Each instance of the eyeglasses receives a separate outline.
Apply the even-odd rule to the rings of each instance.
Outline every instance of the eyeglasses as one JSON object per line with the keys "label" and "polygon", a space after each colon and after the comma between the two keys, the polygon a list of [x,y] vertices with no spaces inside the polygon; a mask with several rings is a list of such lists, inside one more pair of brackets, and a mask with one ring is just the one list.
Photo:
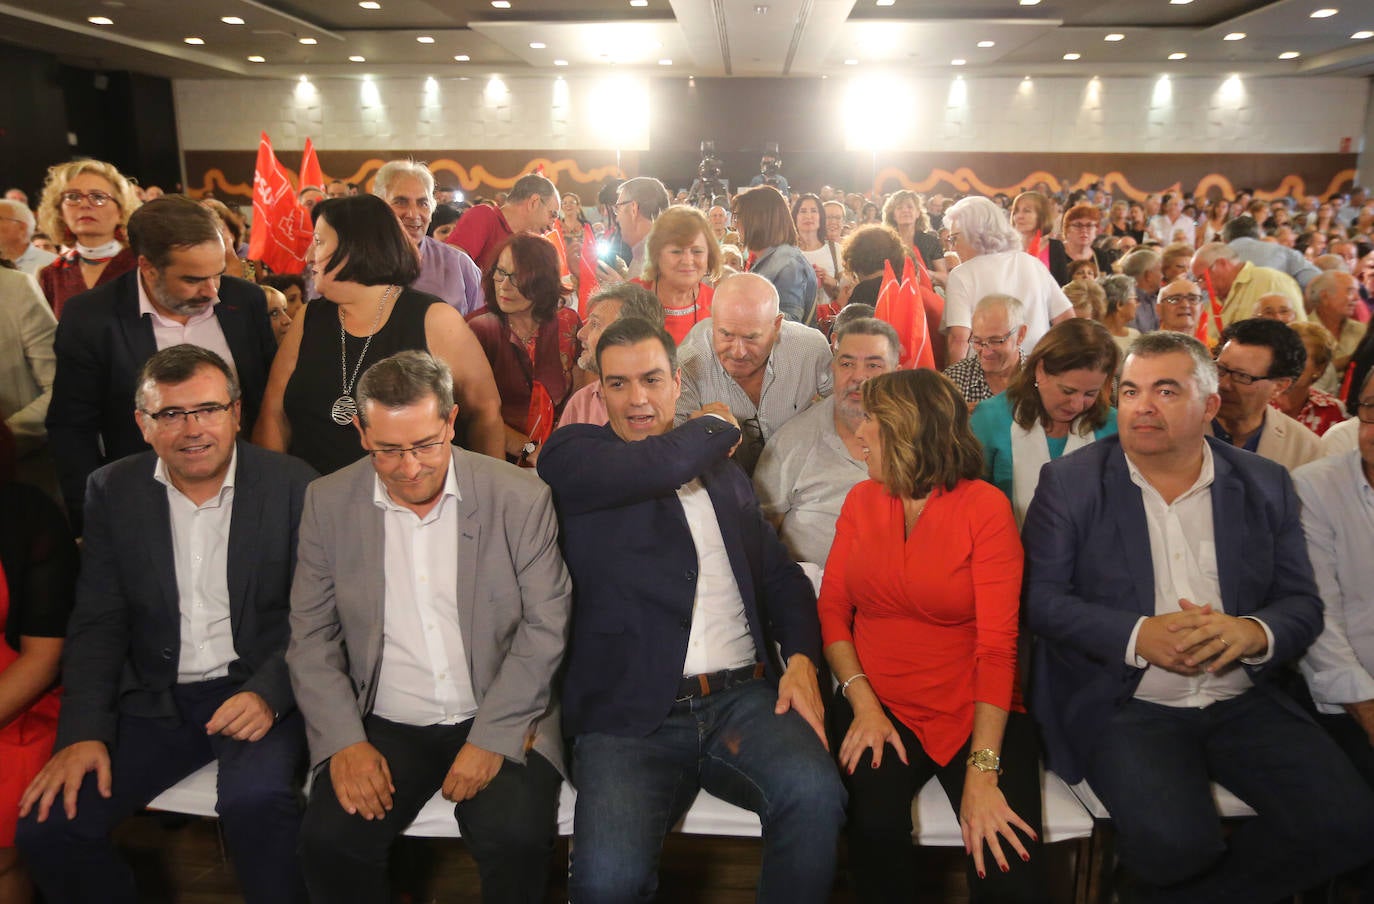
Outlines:
{"label": "eyeglasses", "polygon": [[946,247],[953,248],[962,235],[962,233],[950,233],[945,241]]}
{"label": "eyeglasses", "polygon": [[1097,223],[1089,221],[1080,221],[1067,224],[1066,228],[1068,229],[1084,231],[1095,230],[1100,227]]}
{"label": "eyeglasses", "polygon": [[1219,377],[1228,377],[1235,383],[1242,385],[1250,385],[1257,381],[1272,379],[1268,376],[1258,376],[1235,370],[1227,367],[1219,363],[1215,364],[1217,371]]}
{"label": "eyeglasses", "polygon": [[89,202],[92,206],[101,207],[115,200],[113,196],[103,192],[97,191],[86,193],[74,190],[61,193],[59,197],[63,204],[69,206],[78,206],[85,202]]}
{"label": "eyeglasses", "polygon": [[986,339],[974,338],[970,338],[969,344],[976,349],[981,350],[992,348],[999,348],[1006,344],[1010,338],[1017,330],[1013,329],[1006,334],[1000,337],[990,337]]}
{"label": "eyeglasses", "polygon": [[1357,415],[1360,422],[1364,424],[1374,424],[1374,400],[1367,402],[1361,402],[1356,405]]}
{"label": "eyeglasses", "polygon": [[1200,304],[1203,300],[1201,294],[1175,294],[1159,298],[1159,303],[1171,306]]}
{"label": "eyeglasses", "polygon": [[150,418],[160,427],[170,428],[183,426],[189,418],[193,418],[197,424],[212,426],[221,422],[234,403],[230,402],[221,404],[207,405],[192,409],[167,409],[156,412],[143,410],[144,414]]}
{"label": "eyeglasses", "polygon": [[393,464],[401,462],[408,453],[417,460],[433,456],[442,448],[448,445],[446,439],[411,447],[374,450],[367,450],[369,455],[375,460]]}
{"label": "eyeglasses", "polygon": [[493,282],[505,280],[514,281],[516,275],[514,272],[508,271],[499,266],[495,266],[493,270]]}
{"label": "eyeglasses", "polygon": [[618,212],[619,209],[630,204],[635,203],[633,200],[617,201],[611,205],[613,210]]}

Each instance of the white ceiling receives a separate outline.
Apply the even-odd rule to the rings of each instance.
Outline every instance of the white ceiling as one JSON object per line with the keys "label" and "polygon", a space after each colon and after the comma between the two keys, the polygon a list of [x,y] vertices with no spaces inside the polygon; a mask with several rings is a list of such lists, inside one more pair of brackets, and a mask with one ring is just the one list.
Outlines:
{"label": "white ceiling", "polygon": [[[1275,75],[1374,76],[1374,38],[1353,39],[1355,32],[1374,31],[1373,0],[1197,0],[1180,6],[1165,0],[1046,0],[1025,7],[1014,0],[897,0],[879,7],[876,0],[647,0],[647,6],[632,7],[629,0],[509,0],[510,9],[495,9],[488,0],[378,0],[382,9],[368,10],[348,0],[43,0],[40,10],[0,0],[0,41],[55,53],[63,62],[96,69],[126,69],[170,78],[423,75],[450,76],[498,74],[508,76],[603,72],[610,68],[658,76],[818,76],[882,69],[920,74],[955,71],[975,75]],[[1310,14],[1328,3],[1339,11],[1328,18],[1311,19]],[[111,18],[111,26],[89,24],[91,15]],[[240,16],[243,25],[224,24],[221,16]],[[1232,31],[1246,34],[1244,40],[1222,40]],[[1170,53],[1187,53],[1186,60],[1168,61]],[[1115,43],[1103,40],[1111,32],[1125,36]],[[1295,51],[1301,56],[1281,61],[1278,54]],[[198,47],[183,43],[186,37],[202,38]]]}

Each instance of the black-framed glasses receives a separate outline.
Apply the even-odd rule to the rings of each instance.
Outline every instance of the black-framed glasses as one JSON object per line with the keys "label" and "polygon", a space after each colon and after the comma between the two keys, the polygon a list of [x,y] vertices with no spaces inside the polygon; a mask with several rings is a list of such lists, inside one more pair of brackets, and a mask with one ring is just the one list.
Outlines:
{"label": "black-framed glasses", "polygon": [[1161,297],[1158,303],[1171,306],[1200,304],[1203,299],[1201,294],[1175,294]]}
{"label": "black-framed glasses", "polygon": [[1099,228],[1099,224],[1091,221],[1078,221],[1067,224],[1066,229],[1087,231],[1088,230],[1095,230]]}
{"label": "black-framed glasses", "polygon": [[969,344],[976,349],[981,350],[992,348],[1000,348],[1005,345],[1017,330],[1013,329],[1001,337],[990,337],[986,339],[975,338],[970,338]]}
{"label": "black-framed glasses", "polygon": [[514,282],[516,274],[514,272],[508,271],[498,265],[493,268],[493,282],[508,280]]}
{"label": "black-framed glasses", "polygon": [[112,195],[99,191],[84,193],[80,191],[72,190],[61,193],[59,197],[62,203],[69,206],[78,206],[84,202],[88,202],[95,207],[102,207],[116,199]]}
{"label": "black-framed glasses", "polygon": [[952,249],[954,248],[962,233],[953,232],[948,234],[947,238],[945,240],[946,247]]}
{"label": "black-framed glasses", "polygon": [[1257,381],[1271,379],[1268,375],[1262,376],[1258,376],[1230,368],[1218,362],[1215,366],[1219,377],[1228,377],[1234,382],[1240,385],[1250,385]]}
{"label": "black-framed glasses", "polygon": [[439,449],[448,445],[446,439],[433,442],[421,444],[411,447],[374,450],[367,450],[369,455],[375,460],[391,463],[398,463],[403,460],[406,455],[410,455],[418,460],[435,455]]}
{"label": "black-framed glasses", "polygon": [[1374,424],[1374,401],[1361,402],[1356,405],[1356,414],[1360,422],[1364,424]]}
{"label": "black-framed glasses", "polygon": [[214,425],[221,422],[234,403],[229,403],[206,405],[191,409],[170,408],[155,412],[143,410],[144,414],[150,418],[160,427],[183,426],[189,418],[193,418],[197,424]]}

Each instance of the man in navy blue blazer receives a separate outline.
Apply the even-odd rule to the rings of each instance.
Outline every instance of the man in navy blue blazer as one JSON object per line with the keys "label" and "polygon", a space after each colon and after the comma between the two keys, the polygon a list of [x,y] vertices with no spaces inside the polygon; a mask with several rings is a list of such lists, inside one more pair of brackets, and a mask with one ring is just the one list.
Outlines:
{"label": "man in navy blue blazer", "polygon": [[573,739],[572,777],[578,793],[569,888],[571,901],[607,904],[653,899],[662,840],[702,789],[760,814],[765,847],[758,887],[759,901],[818,902],[829,900],[845,794],[825,744],[816,666],[820,656],[820,632],[813,588],[762,517],[747,476],[730,458],[742,435],[726,406],[709,406],[675,429],[674,414],[681,383],[672,340],[661,328],[637,319],[621,319],[605,330],[596,349],[609,426],[569,425],[554,432],[539,456],[538,473],[552,488],[574,591],[572,634],[562,695],[564,729]]}
{"label": "man in navy blue blazer", "polygon": [[131,215],[128,227],[132,249],[138,254],[138,267],[111,282],[72,298],[64,308],[54,342],[57,366],[46,425],[65,500],[78,532],[87,477],[100,466],[148,448],[134,420],[134,389],[140,368],[157,350],[185,342],[209,348],[229,363],[242,390],[242,420],[245,435],[251,435],[276,347],[262,290],[248,281],[224,276],[226,253],[215,213],[182,196],[165,196],[143,205]]}
{"label": "man in navy blue blazer", "polygon": [[[1042,726],[1048,763],[1069,782],[1085,778],[1115,820],[1120,859],[1148,900],[1188,902],[1256,902],[1284,898],[1368,859],[1374,827],[1374,797],[1328,737],[1273,681],[1280,669],[1300,655],[1322,629],[1322,607],[1307,554],[1295,492],[1283,467],[1205,436],[1219,403],[1216,368],[1204,346],[1184,334],[1161,332],[1143,335],[1129,348],[1119,391],[1119,434],[1045,466],[1024,526],[1029,626],[1039,639],[1031,682],[1032,710]],[[1259,814],[1224,840],[1209,782],[1220,782]]]}
{"label": "man in navy blue blazer", "polygon": [[138,425],[153,448],[98,469],[88,482],[87,523],[75,603],[63,652],[64,695],[53,756],[23,793],[17,843],[47,901],[131,904],[141,899],[109,836],[113,827],[169,787],[213,760],[218,760],[218,811],[244,899],[253,904],[295,904],[305,893],[295,852],[301,817],[300,784],[305,768],[305,738],[284,659],[297,534],[306,486],[317,475],[305,462],[238,441],[239,388],[225,361],[207,349],[183,343],[152,355],[137,380]]}

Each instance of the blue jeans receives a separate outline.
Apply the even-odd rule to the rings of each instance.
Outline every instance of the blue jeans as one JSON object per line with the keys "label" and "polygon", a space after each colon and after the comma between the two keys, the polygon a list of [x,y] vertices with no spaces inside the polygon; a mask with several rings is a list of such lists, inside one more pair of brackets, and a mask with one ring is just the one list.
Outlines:
{"label": "blue jeans", "polygon": [[[1133,700],[1112,717],[1093,751],[1086,773],[1091,786],[1113,816],[1121,861],[1134,875],[1155,885],[1154,901],[1251,904],[1285,898],[1369,860],[1374,832],[1374,796],[1336,744],[1289,699],[1262,687],[1205,708],[1176,708]],[[1259,815],[1244,821],[1224,840],[1208,782],[1217,781],[1248,803]]]}
{"label": "blue jeans", "polygon": [[612,904],[653,900],[656,892],[658,863],[664,837],[703,789],[731,803],[758,813],[763,827],[764,850],[756,900],[794,904],[829,901],[832,888],[838,834],[843,822],[846,795],[834,764],[811,727],[795,711],[775,716],[776,688],[763,680],[754,680],[703,698],[676,703],[661,725],[646,737],[622,737],[594,732],[576,737],[573,752],[573,780],[578,792],[568,891],[573,904]]}

